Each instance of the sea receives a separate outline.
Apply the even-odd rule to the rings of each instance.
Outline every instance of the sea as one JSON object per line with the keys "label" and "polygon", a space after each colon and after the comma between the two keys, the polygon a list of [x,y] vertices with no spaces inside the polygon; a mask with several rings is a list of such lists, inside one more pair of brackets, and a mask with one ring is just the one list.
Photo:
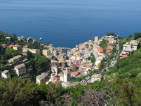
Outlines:
{"label": "sea", "polygon": [[4,32],[9,34],[16,33],[17,36],[23,36],[26,38],[31,37],[39,41],[40,37],[44,37],[41,42],[49,43],[47,42],[52,43],[54,47],[67,47],[72,48],[79,44],[87,41],[92,39],[92,37],[97,36],[104,36],[105,33],[112,32],[122,37],[126,37],[135,33],[136,32],[141,32],[141,0],[0,0],[0,31],[4,31]]}

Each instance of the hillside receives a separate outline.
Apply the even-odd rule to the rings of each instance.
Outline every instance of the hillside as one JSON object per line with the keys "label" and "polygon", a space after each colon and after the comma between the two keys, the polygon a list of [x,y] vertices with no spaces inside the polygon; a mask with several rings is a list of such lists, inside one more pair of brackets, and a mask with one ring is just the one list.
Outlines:
{"label": "hillside", "polygon": [[[45,84],[36,85],[31,79],[18,79],[16,78],[0,79],[0,106],[54,106],[104,106],[105,104],[109,106],[141,106],[141,48],[139,48],[139,49],[131,53],[133,54],[123,59],[118,59],[114,67],[110,67],[108,72],[106,72],[102,73],[104,80],[97,82],[85,85],[77,85],[73,87],[63,88],[60,83],[60,82]],[[33,58],[31,58],[33,65],[31,66],[39,67],[35,64],[41,63],[39,62],[43,60],[40,56],[32,55]],[[122,38],[121,41],[121,47],[122,49],[122,45],[127,41],[130,41],[133,37],[129,36],[126,38]],[[37,63],[33,61],[37,58],[41,58]],[[140,36],[135,39],[140,41]],[[9,55],[11,54],[6,54]]]}

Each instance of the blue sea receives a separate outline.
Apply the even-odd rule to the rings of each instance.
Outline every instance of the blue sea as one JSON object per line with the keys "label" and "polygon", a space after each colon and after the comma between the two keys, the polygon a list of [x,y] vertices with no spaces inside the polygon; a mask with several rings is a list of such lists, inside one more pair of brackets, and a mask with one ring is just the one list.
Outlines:
{"label": "blue sea", "polygon": [[52,43],[56,47],[75,47],[76,44],[82,43],[91,39],[95,36],[104,36],[105,33],[109,32],[113,32],[123,37],[126,37],[136,32],[141,32],[141,0],[0,0],[0,31],[4,31],[4,32],[9,34],[16,33],[17,36],[32,37],[38,41],[40,37],[44,38],[41,42],[48,42]]}

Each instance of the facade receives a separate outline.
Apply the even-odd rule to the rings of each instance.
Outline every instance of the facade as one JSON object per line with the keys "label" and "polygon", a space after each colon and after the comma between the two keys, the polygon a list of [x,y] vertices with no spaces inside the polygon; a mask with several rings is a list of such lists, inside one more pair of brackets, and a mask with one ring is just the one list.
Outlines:
{"label": "facade", "polygon": [[104,53],[104,48],[103,48],[99,46],[97,46],[96,48],[96,52],[99,53],[97,54]]}
{"label": "facade", "polygon": [[9,70],[4,70],[1,74],[2,79],[3,78],[7,78],[11,77]]}
{"label": "facade", "polygon": [[21,65],[16,65],[14,68],[15,71],[16,69],[16,74],[19,76],[26,73],[26,68],[25,64],[19,64]]}
{"label": "facade", "polygon": [[13,45],[13,50],[21,51],[21,46],[19,45]]}
{"label": "facade", "polygon": [[33,49],[32,48],[31,53],[40,55],[40,49]]}
{"label": "facade", "polygon": [[42,52],[44,56],[47,56],[45,57],[49,56],[50,52],[49,54],[49,50],[45,49],[42,51]]}
{"label": "facade", "polygon": [[91,79],[91,83],[92,83],[96,81],[101,81],[102,77],[100,74],[94,74]]}
{"label": "facade", "polygon": [[23,55],[27,55],[28,53],[29,48],[22,48],[22,53]]}
{"label": "facade", "polygon": [[65,68],[63,72],[64,72],[64,82],[68,82],[70,80],[71,76],[69,70],[68,72],[68,68]]}
{"label": "facade", "polygon": [[36,84],[40,84],[38,85],[45,83],[46,83],[49,78],[49,74],[47,73],[43,73],[40,75],[36,76]]}
{"label": "facade", "polygon": [[18,56],[15,56],[7,61],[9,62],[7,63],[15,63],[19,61],[23,58],[21,55],[16,55]]}
{"label": "facade", "polygon": [[135,50],[133,51],[137,50],[137,49],[139,42],[135,40],[131,40],[130,43],[132,46],[132,50]]}
{"label": "facade", "polygon": [[58,68],[56,67],[51,67],[52,74],[53,73],[55,73],[57,76],[58,72]]}
{"label": "facade", "polygon": [[8,44],[2,44],[0,45],[4,48],[7,48],[8,46]]}

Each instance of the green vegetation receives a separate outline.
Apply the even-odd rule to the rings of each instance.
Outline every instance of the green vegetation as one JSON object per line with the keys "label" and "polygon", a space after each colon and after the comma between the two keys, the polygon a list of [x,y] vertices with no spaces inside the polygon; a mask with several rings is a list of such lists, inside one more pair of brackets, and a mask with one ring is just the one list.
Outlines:
{"label": "green vegetation", "polygon": [[109,32],[107,33],[103,34],[109,36],[111,35],[114,36],[117,36],[116,33]]}
{"label": "green vegetation", "polygon": [[109,41],[104,39],[101,41],[99,46],[104,48],[104,53],[106,53],[108,42]]}
{"label": "green vegetation", "polygon": [[[34,49],[41,49],[42,50],[44,48],[43,45],[40,44],[43,44],[48,45],[48,43],[34,42],[36,43],[28,43],[26,39],[24,39],[20,41],[17,39],[17,35],[14,33],[10,35],[8,33],[0,32],[0,44],[5,44],[14,45],[14,44],[23,46],[28,45],[29,48]],[[10,40],[5,39],[6,37],[10,37],[11,40],[9,41]]]}
{"label": "green vegetation", "polygon": [[[30,79],[18,79],[14,78],[10,79],[0,79],[0,105],[3,106],[57,106],[104,106],[104,104],[108,103],[108,106],[141,106],[141,48],[137,50],[132,54],[132,55],[126,58],[118,60],[115,66],[111,68],[110,67],[108,72],[103,73],[105,80],[86,85],[78,85],[74,87],[62,88],[60,84],[60,82],[58,82],[54,84],[50,83],[47,85],[43,84],[39,85],[37,85]],[[42,56],[36,55],[30,53],[29,52],[27,57],[31,62],[31,67],[37,69],[37,70],[41,70],[48,62],[48,60],[44,60]],[[16,55],[17,52],[13,52],[9,49],[5,50],[5,52],[6,56],[2,57],[6,59],[12,56]],[[125,42],[132,40],[133,36],[131,35],[130,35],[126,38],[121,38],[120,42],[122,46]],[[141,41],[141,38],[139,38],[140,34],[139,33],[135,35],[136,36],[136,40]],[[108,64],[110,64],[111,59],[113,54],[109,56],[108,57]],[[104,59],[101,66],[101,70],[103,68],[105,60]],[[88,58],[91,59],[94,63],[95,59],[93,58]],[[82,79],[77,79],[78,82]],[[40,72],[37,71],[36,73]]]}

